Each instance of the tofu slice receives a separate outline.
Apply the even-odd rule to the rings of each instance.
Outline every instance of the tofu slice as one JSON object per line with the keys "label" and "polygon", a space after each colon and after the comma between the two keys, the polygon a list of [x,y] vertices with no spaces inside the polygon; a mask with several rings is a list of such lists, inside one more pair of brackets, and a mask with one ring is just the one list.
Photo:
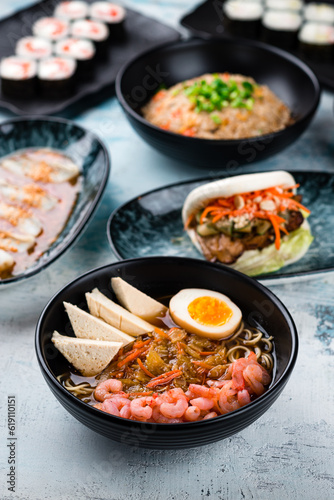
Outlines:
{"label": "tofu slice", "polygon": [[24,235],[12,232],[0,231],[0,249],[7,251],[22,252],[28,251],[35,245],[36,241],[35,237],[31,235]]}
{"label": "tofu slice", "polygon": [[86,293],[86,299],[90,313],[95,316],[102,319],[109,324],[114,327],[132,336],[138,336],[154,330],[154,326],[131,313],[105,296],[96,288],[90,293]]}
{"label": "tofu slice", "polygon": [[121,342],[123,346],[133,342],[133,337],[126,334],[115,328],[104,321],[84,311],[76,306],[64,301],[64,305],[76,337],[97,340]]}
{"label": "tofu slice", "polygon": [[111,284],[118,300],[122,306],[132,313],[146,321],[153,323],[161,324],[158,318],[165,316],[168,310],[168,308],[131,285],[119,277],[111,278]]}
{"label": "tofu slice", "polygon": [[55,346],[68,361],[84,376],[90,377],[99,374],[103,369],[107,367],[122,346],[122,342],[114,342],[98,340],[82,339],[60,335],[56,330],[54,332],[51,340]]}
{"label": "tofu slice", "polygon": [[9,270],[14,266],[15,262],[12,256],[7,252],[1,249],[0,250],[0,273],[4,272]]}
{"label": "tofu slice", "polygon": [[26,210],[18,206],[8,204],[4,203],[0,203],[0,217],[7,221],[14,226],[21,232],[28,235],[37,236],[41,233],[42,229],[42,225],[40,221],[36,217],[32,215]]}
{"label": "tofu slice", "polygon": [[49,211],[53,209],[58,202],[57,198],[53,196],[46,192],[46,191],[36,184],[27,184],[23,186],[17,186],[0,179],[0,194],[10,201],[15,202],[21,202],[32,207],[38,208],[44,211]]}

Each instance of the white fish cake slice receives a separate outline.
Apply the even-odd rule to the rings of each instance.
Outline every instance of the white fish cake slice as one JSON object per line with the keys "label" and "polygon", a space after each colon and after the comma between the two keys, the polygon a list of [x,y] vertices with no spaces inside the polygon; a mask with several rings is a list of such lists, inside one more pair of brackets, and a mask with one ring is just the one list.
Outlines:
{"label": "white fish cake slice", "polygon": [[0,179],[0,194],[5,198],[13,202],[20,202],[43,211],[49,211],[53,209],[58,202],[57,198],[53,196],[46,192],[46,191],[36,184],[27,184],[23,186],[17,186],[8,182],[4,180]]}
{"label": "white fish cake slice", "polygon": [[0,219],[2,218],[7,221],[18,229],[21,233],[31,235],[36,237],[41,233],[42,229],[42,225],[40,221],[36,217],[32,215],[26,210],[20,207],[4,203],[0,203]]}
{"label": "white fish cake slice", "polygon": [[24,175],[31,178],[36,181],[44,182],[59,183],[65,182],[76,178],[80,172],[79,168],[71,159],[56,151],[45,148],[45,149],[26,151],[23,156],[21,152],[16,155],[12,155],[2,160],[0,165],[7,170],[19,175]]}
{"label": "white fish cake slice", "polygon": [[54,332],[51,340],[55,346],[68,361],[84,376],[90,377],[98,374],[105,368],[106,368],[122,346],[122,342],[115,342],[77,338],[64,336],[55,331]]}
{"label": "white fish cake slice", "polygon": [[10,232],[4,231],[0,231],[0,249],[7,251],[18,252],[22,253],[32,249],[36,242],[35,236],[30,235],[26,235]]}
{"label": "white fish cake slice", "polygon": [[14,266],[15,262],[12,256],[7,252],[1,249],[0,250],[0,273],[2,273],[6,271],[9,271]]}

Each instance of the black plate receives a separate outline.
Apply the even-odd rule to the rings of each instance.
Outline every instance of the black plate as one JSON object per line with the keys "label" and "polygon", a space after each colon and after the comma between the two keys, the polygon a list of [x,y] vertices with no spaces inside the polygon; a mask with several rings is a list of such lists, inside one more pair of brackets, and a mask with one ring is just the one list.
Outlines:
{"label": "black plate", "polygon": [[[253,279],[226,267],[193,259],[165,257],[151,257],[114,263],[91,271],[75,279],[56,294],[45,307],[36,326],[35,345],[38,362],[43,375],[52,393],[70,414],[92,430],[120,443],[140,447],[155,449],[180,449],[205,445],[228,437],[245,428],[262,415],[280,395],[291,374],[295,364],[298,350],[298,338],[295,325],[287,309],[272,292]],[[108,414],[91,406],[74,396],[56,378],[68,370],[68,363],[50,341],[54,329],[63,334],[69,335],[68,320],[63,305],[64,301],[80,306],[85,303],[85,293],[96,287],[112,299],[116,300],[111,288],[110,278],[119,276],[152,297],[172,296],[182,288],[201,288],[215,290],[228,295],[240,308],[245,319],[253,326],[257,326],[274,336],[276,359],[274,381],[265,393],[244,407],[227,414],[208,420],[172,424],[152,423],[134,421]],[[84,432],[78,431],[78,439],[84,439]],[[294,403],[286,399],[281,405]]]}
{"label": "black plate", "polygon": [[[180,22],[182,26],[188,29],[193,35],[206,38],[209,36],[220,36],[225,37],[230,35],[225,31],[223,23],[223,8],[224,0],[207,0],[204,2],[197,6],[194,10],[183,17]],[[321,84],[334,91],[334,67],[333,63],[312,61],[307,58],[297,49],[288,51],[301,59],[309,65],[318,77]]]}
{"label": "black plate", "polygon": [[0,124],[0,158],[20,149],[34,147],[38,148],[47,147],[54,148],[67,154],[80,167],[82,182],[76,203],[64,228],[50,247],[41,257],[23,272],[8,279],[0,280],[0,289],[14,283],[18,283],[37,274],[62,255],[76,240],[82,232],[93,215],[106,186],[110,169],[110,160],[108,152],[101,140],[91,132],[68,120],[51,117],[27,117],[17,118]]}
{"label": "black plate", "polygon": [[[212,176],[204,179],[183,182],[160,188],[137,197],[118,208],[112,213],[109,219],[107,229],[108,239],[113,251],[118,258],[123,259],[156,255],[165,255],[203,259],[203,255],[198,252],[183,229],[181,212],[184,201],[189,192],[198,186],[214,180]],[[334,270],[334,238],[333,231],[328,230],[334,223],[334,177],[330,172],[291,172],[295,179],[300,185],[298,192],[303,195],[303,202],[312,212],[309,220],[314,240],[305,256],[297,262],[283,268],[277,272],[260,276],[261,280],[278,280],[284,278],[300,277],[322,272]]]}
{"label": "black plate", "polygon": [[[115,41],[110,49],[106,61],[96,62],[94,77],[86,82],[82,81],[78,82],[75,93],[68,98],[51,100],[37,97],[29,100],[8,98],[2,94],[0,88],[0,106],[8,109],[17,114],[40,114],[47,115],[56,113],[61,111],[85,97],[100,91],[105,87],[114,84],[117,73],[125,61],[145,50],[152,48],[161,43],[169,41],[174,41],[180,38],[180,34],[175,30],[141,14],[131,9],[127,9],[126,30],[126,39],[122,41]],[[17,40],[31,34],[31,26],[38,18],[51,15],[58,1],[43,0],[0,21],[0,58],[8,56],[13,54]],[[86,0],[90,3],[94,0]]]}
{"label": "black plate", "polygon": [[[210,169],[215,168],[230,170],[240,165],[262,160],[281,151],[294,142],[305,130],[313,117],[319,103],[320,87],[317,78],[307,65],[289,53],[263,43],[248,40],[232,39],[193,39],[164,45],[144,53],[127,63],[120,71],[116,80],[116,93],[130,123],[142,138],[155,148],[167,155],[190,164]],[[167,88],[177,83],[207,73],[226,72],[252,76],[259,84],[265,84],[284,102],[288,105],[295,120],[293,124],[277,132],[247,139],[226,140],[204,139],[176,134],[153,125],[142,116],[141,108],[155,93],[160,84],[164,83]]]}

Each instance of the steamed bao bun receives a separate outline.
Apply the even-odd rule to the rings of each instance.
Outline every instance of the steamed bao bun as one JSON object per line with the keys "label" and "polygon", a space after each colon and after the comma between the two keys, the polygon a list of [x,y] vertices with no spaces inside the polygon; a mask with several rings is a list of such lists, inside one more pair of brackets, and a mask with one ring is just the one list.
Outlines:
{"label": "steamed bao bun", "polygon": [[171,298],[169,305],[169,309],[172,318],[180,327],[184,328],[187,332],[196,334],[200,336],[217,340],[230,337],[236,331],[240,324],[242,319],[242,314],[239,308],[225,295],[221,293],[204,289],[183,289]]}

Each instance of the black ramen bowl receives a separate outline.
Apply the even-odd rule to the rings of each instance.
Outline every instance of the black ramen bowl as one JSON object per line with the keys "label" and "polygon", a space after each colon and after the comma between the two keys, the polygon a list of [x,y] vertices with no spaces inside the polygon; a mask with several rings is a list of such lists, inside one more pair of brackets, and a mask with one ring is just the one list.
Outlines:
{"label": "black ramen bowl", "polygon": [[80,169],[80,186],[76,202],[63,229],[47,250],[32,264],[21,273],[5,279],[0,280],[0,290],[4,287],[21,282],[35,275],[43,270],[68,250],[82,233],[97,208],[106,186],[110,170],[110,159],[109,154],[104,144],[94,133],[67,119],[52,117],[34,117],[15,118],[0,124],[0,158],[26,148],[52,148],[70,157]]}
{"label": "black ramen bowl", "polygon": [[[298,340],[296,328],[288,311],[275,295],[256,281],[238,272],[223,266],[191,259],[172,257],[151,257],[123,261],[105,266],[86,273],[68,284],[51,299],[42,312],[36,328],[35,346],[38,360],[42,373],[52,392],[68,412],[89,428],[113,440],[138,447],[157,449],[177,449],[194,447],[208,444],[228,437],[242,430],[261,416],[277,399],[287,382],[295,364],[298,348]],[[113,416],[97,409],[80,400],[65,389],[56,377],[69,370],[69,364],[52,344],[51,337],[54,330],[67,335],[73,335],[68,326],[68,319],[64,310],[63,301],[67,301],[82,307],[85,302],[85,292],[97,287],[110,297],[115,300],[109,279],[117,275],[154,298],[170,296],[184,288],[198,287],[226,293],[241,309],[245,320],[250,324],[266,331],[274,336],[275,352],[275,366],[272,385],[264,394],[246,406],[231,413],[208,420],[176,424],[143,423]]]}
{"label": "black ramen bowl", "polygon": [[[161,46],[141,55],[125,65],[119,73],[116,82],[117,96],[132,126],[144,140],[164,154],[199,167],[227,169],[235,168],[240,165],[262,160],[281,151],[291,144],[302,134],[309,124],[319,104],[320,88],[316,76],[307,65],[289,53],[262,43],[247,40],[229,39],[219,39],[203,40],[194,39]],[[281,131],[247,139],[227,140],[203,139],[185,136],[164,130],[148,122],[141,114],[142,107],[157,91],[162,84],[168,88],[177,83],[207,73],[217,72],[237,73],[253,77],[258,83],[267,85],[292,111],[294,123]]]}

